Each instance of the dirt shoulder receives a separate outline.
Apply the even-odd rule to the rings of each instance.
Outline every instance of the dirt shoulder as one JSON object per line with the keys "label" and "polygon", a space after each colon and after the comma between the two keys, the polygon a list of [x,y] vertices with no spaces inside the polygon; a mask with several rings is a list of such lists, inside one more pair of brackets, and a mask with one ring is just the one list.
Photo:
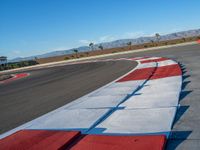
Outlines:
{"label": "dirt shoulder", "polygon": [[106,54],[110,54],[115,53],[128,51],[133,50],[137,50],[147,48],[163,46],[172,45],[183,43],[185,43],[199,40],[200,38],[200,37],[191,37],[187,38],[184,38],[172,40],[167,41],[153,42],[136,45],[128,45],[124,47],[120,47],[108,49],[99,50],[84,52],[80,52],[76,54],[71,54],[59,56],[44,58],[36,59],[37,63],[42,64],[46,63],[55,62],[66,60],[70,60],[74,59],[78,57],[78,58],[82,58],[86,57],[102,55]]}

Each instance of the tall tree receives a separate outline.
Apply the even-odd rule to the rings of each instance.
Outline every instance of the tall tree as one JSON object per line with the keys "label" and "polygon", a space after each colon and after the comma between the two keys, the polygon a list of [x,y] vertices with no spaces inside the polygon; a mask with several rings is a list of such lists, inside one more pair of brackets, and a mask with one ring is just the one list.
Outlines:
{"label": "tall tree", "polygon": [[85,52],[85,53],[87,56],[88,57],[89,56],[89,52]]}
{"label": "tall tree", "polygon": [[104,49],[102,45],[99,45],[98,48],[102,50]]}
{"label": "tall tree", "polygon": [[151,43],[154,47],[154,40],[150,40]]}
{"label": "tall tree", "polygon": [[132,42],[131,41],[126,44],[129,46],[129,50],[131,50]]}
{"label": "tall tree", "polygon": [[94,48],[94,43],[91,42],[89,45],[89,46],[93,52]]}
{"label": "tall tree", "polygon": [[161,38],[160,34],[158,33],[156,33],[155,36],[157,40],[157,42],[159,42]]}
{"label": "tall tree", "polygon": [[78,50],[76,49],[72,50],[75,52],[76,56],[77,59],[78,57]]}
{"label": "tall tree", "polygon": [[183,37],[182,39],[185,43],[186,40],[187,39]]}

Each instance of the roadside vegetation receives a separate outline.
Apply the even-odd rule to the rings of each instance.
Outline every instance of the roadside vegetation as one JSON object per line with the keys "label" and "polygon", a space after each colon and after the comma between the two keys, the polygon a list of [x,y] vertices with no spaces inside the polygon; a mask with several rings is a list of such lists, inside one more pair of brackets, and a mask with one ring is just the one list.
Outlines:
{"label": "roadside vegetation", "polygon": [[75,53],[71,54],[60,56],[46,58],[42,58],[37,60],[40,64],[44,63],[60,61],[64,60],[68,60],[85,57],[100,55],[105,54],[121,52],[125,51],[142,49],[145,48],[149,48],[153,47],[171,45],[178,44],[187,42],[196,41],[200,39],[200,36],[196,37],[183,38],[179,39],[172,40],[166,41],[160,41],[160,34],[158,33],[155,34],[156,40],[151,40],[150,42],[142,44],[136,45],[135,46],[132,42],[128,42],[125,47],[120,47],[108,49],[105,49],[102,45],[98,46],[98,50],[94,50],[94,43],[90,43],[89,46],[91,51],[85,52],[74,51],[74,52]]}
{"label": "roadside vegetation", "polygon": [[8,63],[5,65],[0,65],[0,71],[6,70],[19,68],[23,67],[30,66],[34,65],[39,64],[38,62],[34,60],[29,60],[31,61],[24,61],[18,62]]}

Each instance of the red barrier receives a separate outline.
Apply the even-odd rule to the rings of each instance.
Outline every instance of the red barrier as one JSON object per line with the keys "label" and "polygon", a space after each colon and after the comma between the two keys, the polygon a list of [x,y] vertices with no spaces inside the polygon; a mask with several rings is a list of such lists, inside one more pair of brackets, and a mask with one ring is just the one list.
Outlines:
{"label": "red barrier", "polygon": [[21,130],[5,138],[0,140],[0,149],[3,150],[28,150],[26,149],[33,150],[53,150],[58,149],[60,150],[65,148],[76,138],[80,135],[80,132],[76,131],[51,131],[45,130],[47,131],[41,130]]}
{"label": "red barrier", "polygon": [[200,40],[197,40],[197,43],[200,44]]}
{"label": "red barrier", "polygon": [[145,150],[149,149],[154,150],[164,150],[165,145],[166,141],[166,137],[164,135],[160,135],[138,136],[115,136],[95,135],[87,135],[82,139],[75,145],[72,148],[72,150],[134,150]]}
{"label": "red barrier", "polygon": [[152,74],[155,69],[156,68],[153,67],[149,68],[137,69],[130,73],[126,76],[118,80],[117,82],[122,82],[134,80],[145,80],[149,78]]}

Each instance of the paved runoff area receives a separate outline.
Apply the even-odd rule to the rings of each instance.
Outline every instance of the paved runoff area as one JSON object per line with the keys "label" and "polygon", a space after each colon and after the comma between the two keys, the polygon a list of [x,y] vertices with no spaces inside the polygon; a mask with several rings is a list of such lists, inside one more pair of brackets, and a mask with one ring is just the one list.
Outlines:
{"label": "paved runoff area", "polygon": [[[54,84],[54,92],[58,94],[54,98],[53,103],[47,105],[49,102],[48,97],[53,90],[46,95],[46,105],[50,107],[54,104],[57,104],[53,109],[47,110],[41,112],[35,116],[36,119],[32,120],[34,117],[29,115],[19,121],[17,125],[13,123],[12,130],[8,129],[4,123],[0,130],[10,130],[0,135],[0,148],[5,149],[67,149],[134,149],[146,149],[150,147],[155,150],[159,149],[200,149],[199,141],[200,131],[198,126],[200,123],[200,118],[198,115],[200,104],[198,100],[199,94],[198,82],[200,78],[198,66],[200,44],[189,45],[170,48],[161,49],[153,51],[114,56],[111,58],[104,58],[105,61],[96,60],[91,63],[86,63],[76,64],[75,66],[85,65],[90,69],[89,64],[101,64],[105,62],[109,69],[109,63],[113,63],[108,71],[102,70],[101,72],[94,70],[94,75],[100,73],[107,79],[112,72],[110,76],[114,80],[113,82],[106,80],[99,83],[100,76],[96,78],[97,82],[90,82],[94,77],[84,71],[80,74],[81,67],[77,71],[79,77],[74,80],[83,81],[79,79],[88,77],[88,83],[83,87],[87,89],[88,85],[97,85],[92,87],[84,92],[77,92],[76,97],[59,105],[57,103],[60,94],[57,88],[59,84]],[[5,98],[5,99],[0,101],[3,105],[4,110],[1,114],[2,120],[7,120],[7,124],[11,123],[12,118],[4,118],[6,114],[11,114],[7,108],[12,108],[12,100],[7,103],[6,96],[12,96],[12,90],[15,91],[12,87],[23,83],[25,84],[33,78],[34,72],[29,71],[29,76],[18,80],[0,84],[1,92],[0,96]],[[56,70],[50,81],[43,80],[48,87],[53,81],[56,83],[62,77],[56,78],[58,70]],[[68,84],[68,88],[75,86],[81,91],[80,82],[74,82],[74,84]],[[26,111],[30,113],[35,111],[28,111],[25,107],[31,104],[22,105],[27,102],[25,100],[18,104],[19,108],[24,106]],[[24,88],[28,101],[31,93],[33,98],[35,94],[30,91],[34,87],[30,87],[29,93]],[[49,75],[41,71],[35,73],[38,75],[35,79]],[[114,69],[114,64],[124,64],[128,64]],[[40,105],[43,100],[41,98],[37,104]],[[43,87],[42,83],[35,87]],[[11,93],[6,95],[8,88]],[[61,72],[67,66],[62,66]],[[13,114],[19,110],[15,108]],[[43,95],[42,91],[38,97],[38,98]],[[62,89],[67,91],[67,88],[62,87]],[[50,72],[55,69],[49,68]],[[68,96],[64,95],[63,99]],[[37,108],[31,107],[36,110],[37,112]],[[67,67],[72,67],[72,64]],[[29,100],[34,101],[34,99]]]}

